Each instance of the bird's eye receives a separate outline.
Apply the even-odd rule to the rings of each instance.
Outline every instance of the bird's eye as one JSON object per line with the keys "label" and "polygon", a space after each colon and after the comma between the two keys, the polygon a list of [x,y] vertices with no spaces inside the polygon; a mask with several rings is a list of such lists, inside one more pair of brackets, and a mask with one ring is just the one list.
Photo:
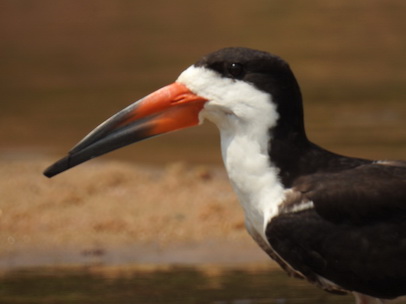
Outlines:
{"label": "bird's eye", "polygon": [[244,73],[244,69],[242,64],[238,63],[232,63],[227,65],[227,71],[231,77],[240,79],[241,78],[243,77]]}

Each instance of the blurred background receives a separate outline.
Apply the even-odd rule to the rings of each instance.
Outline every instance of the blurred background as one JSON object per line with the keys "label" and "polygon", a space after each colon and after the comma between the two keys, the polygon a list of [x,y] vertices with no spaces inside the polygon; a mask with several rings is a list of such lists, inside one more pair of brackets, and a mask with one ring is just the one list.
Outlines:
{"label": "blurred background", "polygon": [[[243,46],[268,51],[279,55],[289,62],[303,90],[307,128],[310,136],[317,143],[343,153],[376,158],[403,158],[406,151],[405,104],[406,90],[406,55],[405,22],[406,3],[400,0],[342,1],[309,1],[257,0],[248,2],[242,0],[193,2],[180,0],[170,1],[119,0],[115,1],[55,1],[1,0],[0,5],[0,67],[1,73],[0,156],[29,157],[44,155],[61,156],[96,125],[123,107],[154,90],[175,80],[180,72],[207,53],[228,46]],[[181,160],[221,164],[215,127],[206,126],[180,132],[115,152],[112,157],[141,162],[163,162]],[[165,154],[156,155],[150,151],[165,148]]]}
{"label": "blurred background", "polygon": [[[103,280],[89,268],[75,272],[54,272],[50,269],[27,272],[0,272],[0,303],[46,303],[54,302],[75,303],[119,303],[141,294],[131,302],[172,303],[186,302],[186,291],[193,290],[189,298],[212,297],[206,303],[229,303],[250,295],[263,300],[240,303],[286,303],[287,295],[291,303],[349,303],[349,298],[328,297],[322,292],[274,271],[269,260],[245,232],[243,215],[221,167],[218,131],[209,123],[130,146],[82,165],[51,180],[42,177],[42,170],[64,154],[95,126],[130,103],[175,80],[182,71],[207,53],[229,46],[243,46],[275,53],[288,61],[301,86],[304,99],[306,129],[310,139],[322,146],[342,154],[377,159],[406,159],[406,2],[402,0],[327,1],[323,0],[224,0],[189,1],[105,0],[0,0],[0,171],[0,270],[47,265],[117,265],[136,263],[138,273],[103,272]],[[246,265],[254,262],[265,266],[266,271],[249,268],[222,276],[219,268],[208,268],[187,272],[171,269],[144,276],[139,273],[139,265],[196,264],[209,263]],[[167,286],[168,280],[180,285]],[[269,286],[276,286],[270,294]]]}

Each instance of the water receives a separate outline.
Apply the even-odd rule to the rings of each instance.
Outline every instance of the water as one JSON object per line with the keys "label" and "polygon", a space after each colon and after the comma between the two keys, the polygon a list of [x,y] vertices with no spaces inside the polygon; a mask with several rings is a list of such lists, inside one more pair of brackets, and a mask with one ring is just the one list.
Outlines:
{"label": "water", "polygon": [[198,268],[188,267],[173,267],[151,270],[132,268],[107,269],[99,268],[38,268],[12,271],[3,274],[0,279],[0,303],[96,303],[100,304],[115,303],[178,303],[249,304],[327,303],[353,303],[352,296],[343,296],[331,295],[316,288],[303,281],[290,278],[284,273],[278,270],[260,270],[211,267],[207,266]]}
{"label": "water", "polygon": [[[304,1],[233,1],[229,3],[218,1],[193,2],[184,0],[166,1],[91,0],[85,5],[80,1],[22,1],[3,1],[1,21],[0,86],[1,97],[0,104],[0,156],[18,155],[27,158],[41,153],[63,155],[90,130],[123,107],[162,86],[173,82],[181,71],[205,54],[226,46],[246,46],[270,51],[280,55],[289,61],[302,87],[304,98],[307,130],[310,138],[320,145],[343,154],[381,159],[403,159],[405,154],[406,76],[405,2],[396,0],[355,2],[348,2]],[[221,163],[217,131],[201,126],[138,144],[136,150],[129,148],[114,152],[114,158],[153,163],[184,160],[199,163]]]}

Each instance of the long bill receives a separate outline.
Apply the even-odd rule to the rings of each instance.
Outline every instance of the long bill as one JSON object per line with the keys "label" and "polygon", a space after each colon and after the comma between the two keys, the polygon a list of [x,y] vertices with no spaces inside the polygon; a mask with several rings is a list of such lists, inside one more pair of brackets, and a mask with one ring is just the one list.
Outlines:
{"label": "long bill", "polygon": [[127,145],[161,134],[199,124],[199,114],[207,100],[191,92],[187,87],[180,83],[176,82],[154,92],[149,95],[130,105],[108,119],[92,131],[84,138],[69,152],[67,156],[59,160],[44,171],[44,176],[51,177],[69,169],[88,160]]}

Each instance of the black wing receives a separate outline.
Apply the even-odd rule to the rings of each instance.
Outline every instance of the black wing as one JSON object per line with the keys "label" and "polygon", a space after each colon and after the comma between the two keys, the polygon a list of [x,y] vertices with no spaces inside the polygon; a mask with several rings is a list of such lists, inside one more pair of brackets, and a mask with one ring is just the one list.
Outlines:
{"label": "black wing", "polygon": [[406,163],[399,162],[395,164],[404,164],[405,166],[400,166],[384,165],[375,163],[364,165],[351,169],[335,173],[321,174],[315,174],[299,178],[294,185],[294,189],[303,195],[307,199],[313,202],[317,212],[323,217],[334,222],[346,222],[356,223],[369,222],[373,220],[379,221],[396,216],[406,215]]}
{"label": "black wing", "polygon": [[294,187],[296,202],[289,202],[293,205],[306,201],[313,201],[313,208],[295,212],[286,212],[274,218],[267,227],[266,235],[273,249],[293,267],[313,281],[323,285],[322,277],[347,290],[356,291],[380,298],[391,298],[406,294],[406,166],[399,162],[396,166],[388,163],[386,165],[376,164],[363,165],[353,169],[334,174],[316,174],[301,178],[295,181]]}

